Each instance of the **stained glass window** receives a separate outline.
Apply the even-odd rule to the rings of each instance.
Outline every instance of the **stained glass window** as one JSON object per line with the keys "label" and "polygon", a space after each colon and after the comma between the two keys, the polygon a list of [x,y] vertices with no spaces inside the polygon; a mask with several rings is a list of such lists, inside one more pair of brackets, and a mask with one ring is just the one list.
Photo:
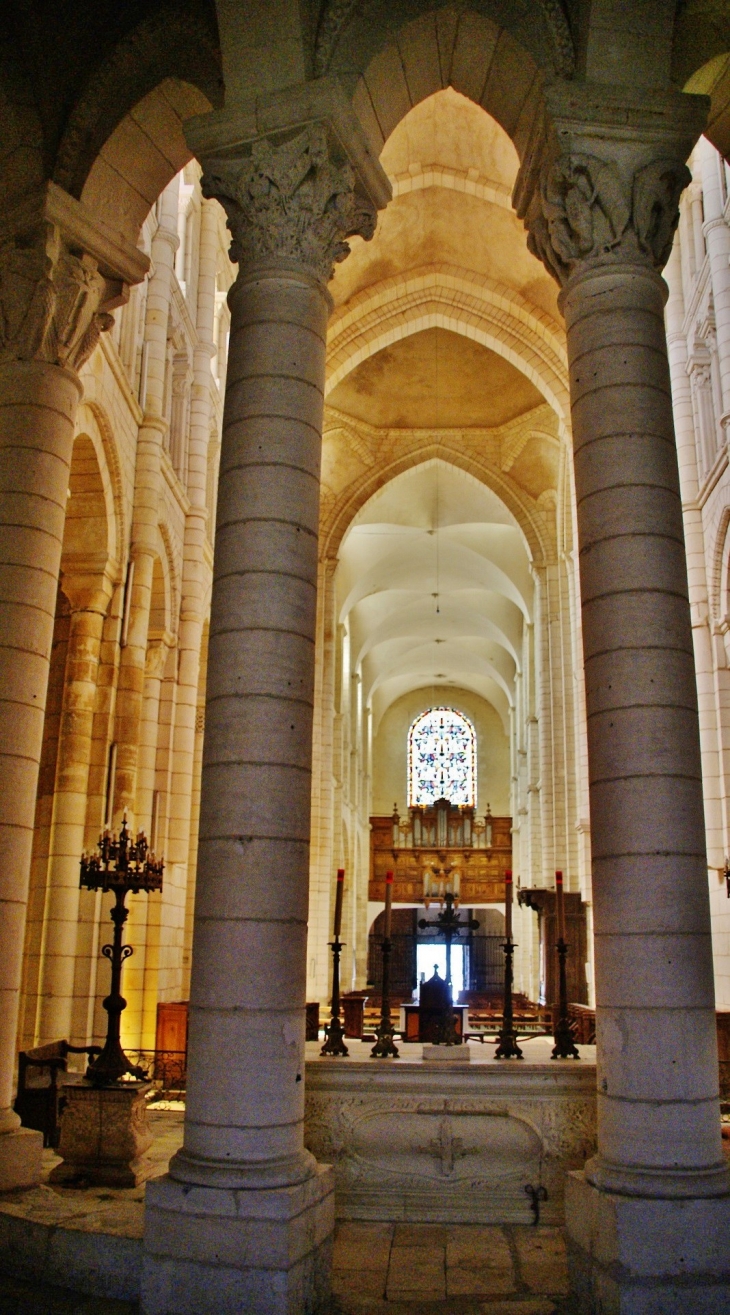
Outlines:
{"label": "stained glass window", "polygon": [[411,726],[408,739],[408,784],[409,806],[431,806],[440,798],[445,798],[455,805],[476,805],[476,736],[473,726],[465,716],[451,707],[435,707],[420,715]]}

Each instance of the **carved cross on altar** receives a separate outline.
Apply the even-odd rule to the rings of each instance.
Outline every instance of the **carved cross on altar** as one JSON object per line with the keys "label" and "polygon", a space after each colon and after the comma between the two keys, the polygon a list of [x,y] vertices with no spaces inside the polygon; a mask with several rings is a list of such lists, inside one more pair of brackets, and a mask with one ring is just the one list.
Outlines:
{"label": "carved cross on altar", "polygon": [[454,1136],[450,1120],[446,1116],[439,1121],[438,1136],[429,1142],[428,1151],[440,1161],[441,1172],[443,1176],[449,1177],[453,1174],[455,1166],[457,1160],[465,1157],[470,1152],[463,1148],[463,1143],[461,1139]]}

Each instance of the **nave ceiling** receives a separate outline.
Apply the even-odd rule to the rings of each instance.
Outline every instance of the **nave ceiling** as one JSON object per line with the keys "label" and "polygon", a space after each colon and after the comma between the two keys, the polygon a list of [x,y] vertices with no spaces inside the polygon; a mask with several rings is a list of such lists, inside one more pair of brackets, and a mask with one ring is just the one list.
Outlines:
{"label": "nave ceiling", "polygon": [[[518,165],[516,150],[496,121],[450,88],[420,103],[395,129],[381,156],[395,194],[370,244],[354,238],[352,256],[339,268],[332,285],[336,309],[330,334],[330,366],[324,425],[321,554],[337,558],[337,615],[348,636],[348,663],[360,679],[362,703],[372,709],[374,734],[387,707],[412,690],[467,689],[496,708],[506,734],[523,656],[524,627],[534,621],[534,583],[530,562],[553,556],[558,536],[556,509],[564,466],[565,416],[553,405],[565,389],[563,340],[553,282],[529,251],[509,200]],[[502,292],[490,305],[462,295],[458,280],[448,277],[458,264],[462,284],[478,279]],[[411,289],[404,312],[393,306],[404,287]],[[417,304],[426,284],[432,305]],[[368,311],[354,317],[364,297]],[[357,337],[347,335],[349,314]]]}

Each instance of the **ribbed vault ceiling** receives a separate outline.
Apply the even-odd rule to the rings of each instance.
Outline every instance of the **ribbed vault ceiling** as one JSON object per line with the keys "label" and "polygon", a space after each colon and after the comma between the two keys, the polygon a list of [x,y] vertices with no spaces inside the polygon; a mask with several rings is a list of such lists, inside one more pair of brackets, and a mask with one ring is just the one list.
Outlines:
{"label": "ribbed vault ceiling", "polygon": [[337,578],[339,621],[349,627],[351,668],[361,674],[363,699],[373,707],[375,730],[385,709],[405,692],[426,685],[468,688],[483,697],[499,711],[506,729],[522,647],[523,623],[532,619],[532,580],[524,535],[501,499],[472,476],[437,458],[402,473],[373,496],[357,514],[341,545]]}

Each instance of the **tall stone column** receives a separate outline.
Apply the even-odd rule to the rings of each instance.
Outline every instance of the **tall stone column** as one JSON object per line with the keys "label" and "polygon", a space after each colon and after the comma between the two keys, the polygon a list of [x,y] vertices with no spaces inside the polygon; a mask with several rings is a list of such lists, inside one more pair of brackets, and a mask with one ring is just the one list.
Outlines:
{"label": "tall stone column", "polygon": [[725,167],[722,158],[710,142],[703,138],[697,148],[701,170],[704,211],[704,235],[710,264],[717,339],[717,348],[723,412],[721,422],[726,440],[730,437],[730,226],[725,217],[725,202],[720,171]]}
{"label": "tall stone column", "polygon": [[677,94],[636,95],[622,86],[620,114],[608,88],[554,88],[547,95],[554,130],[540,158],[524,165],[516,196],[530,231],[530,245],[559,279],[568,338],[587,707],[594,905],[598,1065],[598,1152],[581,1173],[570,1176],[565,1215],[577,1258],[586,1272],[585,1309],[672,1312],[730,1310],[730,1185],[721,1150],[712,961],[696,688],[681,506],[663,314],[667,288],[659,273],[670,252],[681,190],[690,179],[684,162],[703,123],[706,102]]}
{"label": "tall stone column", "polygon": [[[229,294],[231,319],[213,582],[191,993],[188,1088],[184,1146],[171,1162],[168,1176],[148,1188],[142,1305],[146,1315],[204,1315],[219,1311],[273,1313],[312,1310],[327,1292],[333,1215],[333,1177],[303,1148],[304,1025],[319,482],[327,317],[331,304],[326,285],[336,261],[345,258],[347,235],[372,236],[375,202],[387,200],[387,182],[370,160],[376,194],[371,200],[326,121],[313,122],[284,141],[260,140],[241,150],[241,124],[224,114],[194,123],[188,138],[204,162],[203,191],[225,205],[239,275]],[[346,130],[360,144],[356,119],[342,107]]]}
{"label": "tall stone column", "polygon": [[0,236],[0,521],[3,547],[0,563],[0,929],[0,1191],[37,1180],[40,1164],[40,1135],[19,1128],[19,1120],[11,1109],[24,933],[35,800],[76,409],[81,389],[77,372],[112,319],[108,312],[126,298],[125,284],[142,278],[148,265],[144,256],[93,219],[82,205],[51,183],[3,220]]}
{"label": "tall stone column", "polygon": [[112,592],[112,581],[105,575],[99,580],[64,581],[64,591],[72,604],[58,750],[49,853],[43,947],[40,975],[38,1039],[40,1045],[63,1037],[79,1045],[86,1042],[72,1034],[73,1006],[80,902],[79,859],[84,848],[89,772],[98,669],[104,620]]}
{"label": "tall stone column", "polygon": [[[159,224],[151,248],[153,271],[147,290],[145,333],[147,370],[143,421],[138,431],[133,519],[130,548],[130,562],[133,566],[127,640],[121,658],[117,692],[116,721],[117,759],[114,793],[115,822],[127,810],[131,821],[136,824],[137,790],[137,770],[154,563],[158,554],[161,480],[161,452],[168,425],[164,410],[169,310],[175,254],[178,244],[178,180],[174,178],[159,198]],[[132,912],[129,921],[130,939],[135,916]]]}
{"label": "tall stone column", "polygon": [[685,313],[678,234],[664,275],[669,289],[665,314],[675,430],[682,501],[688,577],[688,592],[692,622],[702,763],[706,840],[710,868],[723,868],[725,854],[721,798],[722,794],[715,678],[707,580],[705,542],[701,507],[698,502],[697,440],[688,371],[687,342],[683,329]]}
{"label": "tall stone column", "polygon": [[[202,634],[210,582],[209,566],[204,559],[208,513],[206,502],[211,411],[211,359],[215,353],[214,331],[218,238],[217,208],[212,200],[204,200],[201,209],[196,325],[197,341],[194,352],[194,376],[191,402],[187,491],[190,504],[185,523],[178,651],[177,695],[173,735],[171,788],[170,792],[167,849],[168,871],[175,865],[185,881],[188,875],[195,738]],[[178,891],[178,914],[184,919],[185,886]]]}

